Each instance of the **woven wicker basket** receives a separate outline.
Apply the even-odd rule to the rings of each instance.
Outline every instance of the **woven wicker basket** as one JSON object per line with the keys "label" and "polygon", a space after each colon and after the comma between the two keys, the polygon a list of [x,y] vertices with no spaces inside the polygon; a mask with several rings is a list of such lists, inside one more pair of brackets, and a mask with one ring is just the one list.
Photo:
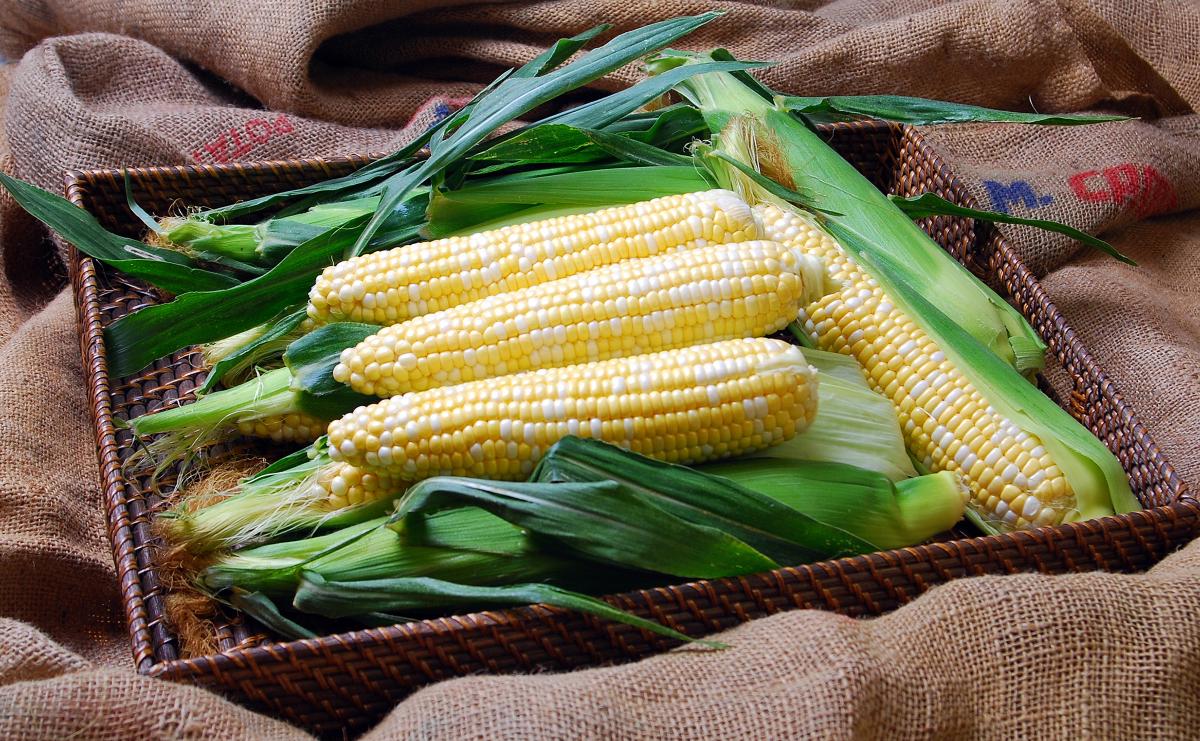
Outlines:
{"label": "woven wicker basket", "polygon": [[[164,594],[151,558],[149,521],[163,504],[143,481],[126,479],[120,465],[130,448],[129,432],[116,430],[113,420],[133,418],[190,392],[206,373],[195,353],[183,351],[130,378],[109,378],[101,330],[121,316],[158,300],[156,292],[75,254],[70,267],[78,311],[112,545],[138,672],[206,686],[324,735],[367,728],[413,689],[440,679],[474,673],[564,669],[630,660],[667,649],[672,642],[626,626],[541,606],[459,616],[281,644],[235,614],[218,626],[221,653],[184,660],[164,614]],[[1052,369],[1071,387],[1064,406],[1118,454],[1145,512],[994,537],[972,537],[759,574],[615,595],[610,602],[697,637],[753,618],[788,609],[818,608],[856,616],[876,615],[906,603],[930,587],[963,576],[1021,572],[1142,571],[1200,533],[1200,509],[1135,415],[1004,239],[988,227],[962,219],[939,217],[921,223],[936,241],[1017,304],[1050,345]],[[344,174],[364,163],[359,159],[291,161],[219,166],[142,168],[129,171],[136,200],[155,214],[179,205],[216,205]],[[854,124],[826,127],[831,143],[883,190],[905,195],[930,191],[970,206],[972,199],[914,130],[894,125]],[[109,229],[136,236],[142,227],[127,209],[120,171],[69,172],[67,197],[95,215]]]}

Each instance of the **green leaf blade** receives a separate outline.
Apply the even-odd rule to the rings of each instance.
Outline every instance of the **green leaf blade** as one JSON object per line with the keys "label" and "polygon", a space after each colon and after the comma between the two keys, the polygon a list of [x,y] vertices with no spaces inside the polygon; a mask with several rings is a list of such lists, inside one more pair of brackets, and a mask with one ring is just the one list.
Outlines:
{"label": "green leaf blade", "polygon": [[589,42],[612,28],[611,24],[599,24],[575,36],[559,40],[525,65],[513,72],[512,77],[524,78],[539,76],[559,66]]}
{"label": "green leaf blade", "polygon": [[83,253],[131,276],[148,282],[173,294],[196,290],[213,290],[237,285],[237,278],[201,268],[185,255],[176,251],[158,248],[107,231],[91,214],[62,197],[0,172],[0,182],[24,210],[48,226]]}
{"label": "green leaf blade", "polygon": [[552,484],[496,482],[455,477],[436,477],[417,483],[402,499],[393,518],[401,528],[405,517],[467,506],[480,507],[501,518],[560,543],[573,552],[608,563],[689,578],[710,578],[774,569],[777,564],[743,542],[715,528],[688,522],[658,507],[637,492],[612,481]]}
{"label": "green leaf blade", "polygon": [[318,637],[315,632],[284,615],[273,601],[263,593],[234,590],[229,597],[229,604],[248,615],[277,634],[291,640],[314,639]]}
{"label": "green leaf blade", "polygon": [[[690,642],[694,639],[659,623],[630,614],[596,598],[544,584],[519,584],[497,587],[484,587],[465,585],[429,578],[404,578],[349,582],[330,582],[311,572],[305,572],[294,601],[295,606],[303,611],[334,617],[348,617],[366,613],[393,612],[424,609],[443,609],[456,606],[513,605],[539,603],[592,615],[639,628],[655,634],[681,641]],[[724,644],[700,641],[713,647],[720,647]]]}
{"label": "green leaf blade", "polygon": [[324,396],[347,390],[344,385],[334,380],[332,373],[340,358],[342,351],[358,344],[382,328],[376,325],[348,322],[334,322],[320,327],[290,344],[284,355],[284,361],[293,374],[292,388],[317,396]]}
{"label": "green leaf blade", "polygon": [[1029,226],[1065,235],[1126,264],[1136,267],[1137,263],[1107,242],[1061,222],[1050,220],[1019,217],[999,212],[975,209],[955,204],[933,193],[924,193],[917,196],[905,198],[894,195],[889,196],[892,202],[913,219],[918,219],[934,216],[956,216],[970,218],[982,221]]}
{"label": "green leaf blade", "polygon": [[774,99],[780,107],[798,114],[823,114],[830,120],[855,120],[866,117],[914,125],[931,125],[955,123],[987,122],[1061,126],[1082,125],[1131,120],[1126,116],[1097,114],[1047,114],[1015,112],[931,99],[893,95],[867,95],[863,96],[826,96],[822,97],[778,96]]}
{"label": "green leaf blade", "polygon": [[469,115],[453,133],[441,140],[432,140],[430,157],[390,176],[383,183],[383,196],[378,210],[346,255],[350,257],[362,253],[372,237],[382,224],[386,214],[407,195],[410,190],[463,156],[501,125],[566,92],[573,90],[664,46],[720,16],[717,11],[658,22],[621,34],[599,48],[589,52],[573,62],[539,77],[510,77],[499,84],[487,95],[477,100]]}

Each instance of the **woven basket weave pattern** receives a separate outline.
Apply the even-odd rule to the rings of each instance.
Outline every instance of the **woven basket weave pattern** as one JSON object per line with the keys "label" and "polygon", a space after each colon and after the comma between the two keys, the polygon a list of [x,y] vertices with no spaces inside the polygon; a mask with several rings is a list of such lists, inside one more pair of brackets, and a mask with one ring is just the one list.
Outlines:
{"label": "woven basket weave pattern", "polygon": [[[669,648],[672,642],[630,627],[541,606],[452,617],[297,642],[277,643],[233,614],[218,626],[222,654],[183,660],[164,616],[163,593],[152,559],[150,520],[164,505],[143,478],[126,480],[120,464],[133,450],[130,432],[114,428],[113,419],[127,420],[189,395],[206,373],[196,352],[182,351],[127,379],[108,378],[101,331],[116,319],[162,298],[153,290],[76,255],[69,266],[80,317],[82,349],[90,387],[109,528],[138,671],[215,688],[322,734],[370,726],[400,699],[423,684],[469,673],[571,668],[632,659]],[[1148,567],[1200,532],[1200,504],[1183,496],[1186,490],[1147,432],[1004,239],[990,227],[959,218],[937,217],[920,222],[935,240],[1004,295],[1011,298],[1044,337],[1073,385],[1065,406],[1118,455],[1146,512],[995,537],[962,539],[748,576],[654,589],[609,597],[614,604],[697,637],[785,609],[814,607],[856,616],[876,615],[901,605],[934,585],[962,576],[1030,571],[1057,573],[1091,570],[1138,571]],[[220,166],[143,168],[129,171],[135,199],[154,214],[183,206],[212,206],[349,173],[365,159],[291,161]],[[971,198],[914,130],[892,124],[846,124],[826,128],[832,145],[881,189],[906,196],[931,191],[952,201],[972,206]],[[126,208],[123,179],[118,171],[69,173],[67,196],[94,214],[107,228],[137,237],[143,227]],[[169,478],[159,486],[170,492]]]}

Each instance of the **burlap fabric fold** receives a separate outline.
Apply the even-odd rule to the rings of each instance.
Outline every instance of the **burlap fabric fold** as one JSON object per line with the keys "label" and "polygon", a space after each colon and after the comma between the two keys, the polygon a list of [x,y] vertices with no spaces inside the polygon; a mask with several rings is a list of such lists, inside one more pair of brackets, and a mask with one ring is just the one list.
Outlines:
{"label": "burlap fabric fold", "polygon": [[[1200,480],[1200,267],[1200,216],[1200,117],[1191,112],[1200,100],[1200,8],[1185,0],[1010,0],[753,3],[534,2],[478,5],[416,2],[207,2],[22,0],[0,9],[1,166],[52,190],[71,168],[244,160],[386,150],[400,144],[505,67],[523,61],[554,38],[602,21],[624,28],[717,5],[731,11],[686,46],[725,45],[742,57],[781,60],[765,76],[774,87],[801,94],[899,92],[1026,110],[1116,110],[1143,117],[1138,122],[1069,129],[980,126],[946,127],[927,132],[984,206],[1020,215],[1053,217],[1106,236],[1141,264],[1134,269],[1083,251],[1065,240],[1021,229],[1009,231],[1054,298],[1187,479]],[[863,622],[805,610],[758,621],[723,636],[734,648],[718,655],[686,649],[628,666],[563,675],[455,680],[423,691],[398,707],[372,734],[382,737],[734,736],[899,737],[1193,737],[1199,730],[1200,546],[1194,545],[1145,575],[976,578],[942,587],[890,616]],[[0,197],[0,408],[0,738],[289,737],[301,732],[196,689],[134,676],[104,524],[70,294],[63,291],[64,271],[42,230]],[[615,89],[637,73],[626,70],[599,85]]]}

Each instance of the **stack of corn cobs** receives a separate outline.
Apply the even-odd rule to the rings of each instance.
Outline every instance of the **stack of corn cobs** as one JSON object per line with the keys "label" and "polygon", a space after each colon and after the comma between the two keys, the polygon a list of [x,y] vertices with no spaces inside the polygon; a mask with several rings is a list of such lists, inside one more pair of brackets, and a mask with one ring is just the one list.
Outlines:
{"label": "stack of corn cobs", "polygon": [[[772,95],[723,51],[702,55],[660,50],[715,13],[633,30],[564,65],[600,28],[563,41],[526,66],[501,78],[460,112],[406,148],[347,177],[234,205],[154,222],[146,245],[68,223],[50,196],[5,178],[14,196],[87,252],[178,297],[134,314],[108,330],[110,361],[117,376],[191,344],[201,344],[212,371],[197,399],[136,418],[129,425],[144,446],[128,465],[190,470],[203,489],[204,456],[214,443],[247,436],[303,447],[219,495],[180,496],[158,519],[167,542],[190,554],[195,588],[239,606],[285,635],[311,635],[312,619],[375,625],[463,607],[542,601],[681,636],[588,596],[617,589],[747,573],[819,559],[919,543],[969,517],[984,532],[1058,524],[1137,508],[1124,473],[1110,450],[1031,384],[1046,347],[1020,314],[959,265],[815,133],[813,121],[872,115],[919,123],[977,120],[1072,124],[1111,117],[1034,116],[902,98],[802,99]],[[644,83],[495,137],[495,127],[635,59],[654,53]]]}

